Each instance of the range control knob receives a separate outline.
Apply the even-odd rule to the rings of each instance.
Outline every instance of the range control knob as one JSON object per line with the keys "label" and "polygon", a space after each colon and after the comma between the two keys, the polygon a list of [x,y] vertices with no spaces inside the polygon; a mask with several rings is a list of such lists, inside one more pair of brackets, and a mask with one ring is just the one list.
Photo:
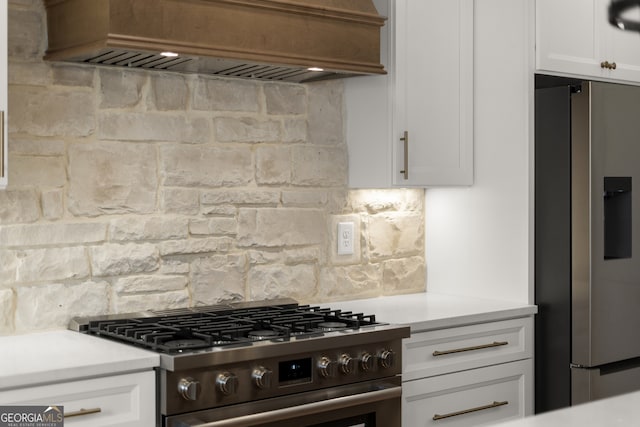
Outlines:
{"label": "range control knob", "polygon": [[271,387],[272,377],[273,372],[270,370],[262,366],[259,366],[254,369],[252,373],[252,378],[254,382],[257,387],[262,389],[266,389]]}
{"label": "range control knob", "polygon": [[362,370],[366,372],[375,370],[375,357],[369,353],[366,352],[361,355],[360,363]]}
{"label": "range control knob", "polygon": [[347,374],[354,372],[355,364],[355,363],[354,359],[349,356],[349,355],[345,353],[340,356],[339,361],[339,365],[342,372],[342,373]]}
{"label": "range control knob", "polygon": [[319,372],[322,377],[331,377],[335,376],[336,372],[336,367],[335,363],[331,361],[328,357],[323,356],[318,360],[317,365]]}
{"label": "range control knob", "polygon": [[194,401],[197,399],[200,392],[200,382],[195,380],[191,377],[187,377],[180,380],[178,384],[178,391],[181,396],[186,400]]}
{"label": "range control knob", "polygon": [[380,364],[383,368],[390,368],[394,365],[395,361],[395,353],[391,350],[383,350],[380,354],[379,356]]}
{"label": "range control knob", "polygon": [[218,375],[216,379],[216,384],[218,388],[223,394],[227,395],[231,395],[236,393],[238,382],[237,376],[234,373],[225,372]]}

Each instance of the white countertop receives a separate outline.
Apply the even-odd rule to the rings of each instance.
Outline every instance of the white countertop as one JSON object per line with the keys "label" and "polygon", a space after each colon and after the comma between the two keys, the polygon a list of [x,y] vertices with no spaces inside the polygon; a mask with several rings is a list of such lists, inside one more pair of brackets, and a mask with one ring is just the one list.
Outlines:
{"label": "white countertop", "polygon": [[333,308],[368,314],[375,314],[377,321],[410,326],[413,332],[459,326],[469,324],[487,322],[532,315],[538,311],[536,306],[517,302],[509,301],[463,297],[425,292],[423,293],[389,296],[366,299],[336,302],[328,304],[320,303]]}
{"label": "white countertop", "polygon": [[51,331],[0,337],[0,390],[100,376],[150,369],[159,365],[159,354],[104,339],[68,330]]}
{"label": "white countertop", "polygon": [[[0,337],[0,390],[107,375],[150,369],[159,365],[159,354],[101,338],[66,330],[56,330],[20,335]],[[377,321],[410,326],[413,332],[533,315],[538,310],[535,306],[514,302],[454,296],[430,293],[419,293],[319,304],[323,306],[368,314],[375,314]]]}
{"label": "white countertop", "polygon": [[495,427],[627,427],[640,425],[640,391],[618,396],[541,414],[517,420],[496,424]]}

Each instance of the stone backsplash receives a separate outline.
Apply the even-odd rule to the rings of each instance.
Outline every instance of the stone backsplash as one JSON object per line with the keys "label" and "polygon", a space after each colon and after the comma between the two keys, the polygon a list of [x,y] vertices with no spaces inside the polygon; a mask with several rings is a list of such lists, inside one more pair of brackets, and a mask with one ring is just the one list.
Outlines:
{"label": "stone backsplash", "polygon": [[[221,301],[292,297],[303,302],[336,300],[421,291],[425,289],[424,228],[424,190],[350,190],[347,185],[347,150],[344,138],[343,90],[341,80],[302,85],[44,62],[41,58],[46,48],[46,21],[42,0],[9,0],[9,188],[0,192],[0,335],[66,326],[71,316],[212,304]],[[357,232],[353,255],[337,255],[335,238],[337,222],[353,221]]]}

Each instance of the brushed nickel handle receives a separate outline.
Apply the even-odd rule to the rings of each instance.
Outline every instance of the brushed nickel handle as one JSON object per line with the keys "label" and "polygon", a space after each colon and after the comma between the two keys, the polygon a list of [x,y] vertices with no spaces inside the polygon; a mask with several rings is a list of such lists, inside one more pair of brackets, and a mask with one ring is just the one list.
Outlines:
{"label": "brushed nickel handle", "polygon": [[0,178],[3,178],[5,175],[4,165],[5,155],[5,141],[4,130],[5,132],[4,118],[5,112],[0,110]]}
{"label": "brushed nickel handle", "polygon": [[502,341],[500,342],[495,342],[487,344],[475,346],[461,348],[442,351],[434,351],[432,356],[440,356],[450,354],[465,352],[478,350],[496,347],[508,345],[508,341]]}
{"label": "brushed nickel handle", "polygon": [[368,404],[401,398],[401,387],[397,386],[392,388],[362,393],[309,403],[302,405],[291,406],[264,412],[260,412],[211,422],[204,421],[193,424],[193,421],[185,425],[185,427],[242,427],[250,425],[255,426],[259,425],[272,424],[281,421],[286,421],[305,416],[311,416],[322,413],[329,413],[333,411],[353,409],[356,406]]}
{"label": "brushed nickel handle", "polygon": [[80,410],[72,412],[66,413],[64,413],[64,418],[87,415],[90,414],[99,413],[101,412],[101,408],[97,408],[85,409],[81,408]]}
{"label": "brushed nickel handle", "polygon": [[404,170],[399,171],[405,176],[402,177],[406,180],[407,180],[409,176],[408,159],[408,154],[409,142],[408,131],[404,131],[403,137],[399,139],[404,142]]}
{"label": "brushed nickel handle", "polygon": [[435,413],[432,419],[435,421],[462,415],[494,408],[506,405],[510,402],[506,401],[494,401],[493,403],[486,405],[468,409],[449,413],[441,415]]}

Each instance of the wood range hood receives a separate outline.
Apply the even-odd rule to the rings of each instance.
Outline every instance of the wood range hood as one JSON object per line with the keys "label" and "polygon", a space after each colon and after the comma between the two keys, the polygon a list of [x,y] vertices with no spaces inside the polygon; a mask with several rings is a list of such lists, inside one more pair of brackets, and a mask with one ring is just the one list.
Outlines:
{"label": "wood range hood", "polygon": [[304,82],[357,75],[386,73],[380,61],[380,30],[386,18],[378,14],[371,0],[45,0],[48,29],[48,49],[45,55],[46,60],[151,69],[281,81]]}

